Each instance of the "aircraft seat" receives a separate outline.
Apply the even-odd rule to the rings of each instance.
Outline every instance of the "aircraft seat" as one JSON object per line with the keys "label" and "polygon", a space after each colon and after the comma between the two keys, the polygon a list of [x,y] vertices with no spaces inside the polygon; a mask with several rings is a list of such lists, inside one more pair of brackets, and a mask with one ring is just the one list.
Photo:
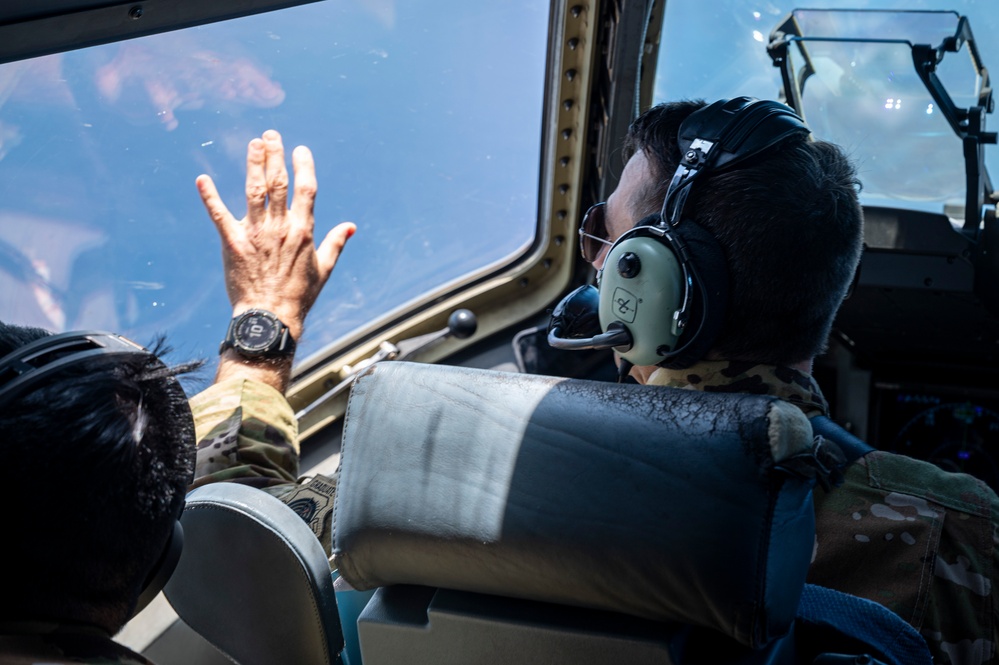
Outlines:
{"label": "aircraft seat", "polygon": [[[374,365],[355,381],[347,408],[334,519],[334,562],[341,576],[357,590],[380,587],[357,621],[364,665],[393,663],[622,662],[670,662],[682,649],[685,662],[702,647],[728,644],[730,653],[777,647],[794,622],[815,540],[810,480],[780,470],[782,460],[808,458],[813,445],[810,423],[798,409],[773,397],[718,394],[583,381],[444,366],[395,362]],[[793,662],[793,654],[774,654],[771,662]]]}
{"label": "aircraft seat", "polygon": [[[781,665],[802,662],[930,663],[924,641],[901,619],[877,604],[804,584],[815,538],[810,471],[820,470],[810,424],[797,408],[772,397],[716,394],[391,361],[369,367],[355,381],[347,407],[334,516],[334,560],[340,576],[334,584],[326,553],[303,520],[282,502],[254,488],[228,482],[191,491],[184,514],[185,550],[165,593],[182,619],[234,661],[244,664],[344,662],[348,665],[559,663],[727,663]],[[847,654],[864,654],[870,642],[888,646],[868,661],[801,659],[801,642],[828,646],[829,638]],[[335,594],[343,617],[353,603],[364,608],[340,626]],[[864,632],[841,639],[840,624],[859,624]],[[348,586],[360,591],[376,589],[366,606]]]}
{"label": "aircraft seat", "polygon": [[307,524],[284,503],[259,489],[235,483],[216,483],[190,491],[181,520],[185,531],[184,548],[178,565],[163,592],[182,620],[230,659],[243,665],[272,665],[278,663],[321,665],[339,663],[340,646],[343,642],[334,594],[334,582],[326,552]]}

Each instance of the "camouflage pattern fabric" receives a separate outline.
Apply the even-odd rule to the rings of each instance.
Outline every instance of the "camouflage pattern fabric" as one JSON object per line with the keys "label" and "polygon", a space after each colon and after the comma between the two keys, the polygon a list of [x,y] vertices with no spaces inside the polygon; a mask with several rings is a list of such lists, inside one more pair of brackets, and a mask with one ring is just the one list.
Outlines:
{"label": "camouflage pattern fabric", "polygon": [[95,627],[61,625],[48,623],[0,624],[0,663],[7,665],[67,665],[71,664],[100,665],[153,665],[147,659],[112,640],[107,633]]}
{"label": "camouflage pattern fabric", "polygon": [[828,415],[829,407],[816,381],[809,374],[787,367],[764,365],[738,361],[703,361],[688,369],[678,370],[659,368],[649,377],[648,384],[678,388],[701,390],[707,392],[741,393],[776,396],[801,408],[806,416]]}
{"label": "camouflage pattern fabric", "polygon": [[198,449],[195,476],[191,489],[214,482],[236,482],[260,488],[285,502],[308,523],[329,555],[331,551],[331,524],[336,481],[321,475],[299,479],[299,454],[298,429],[293,410],[281,393],[268,385],[244,379],[232,379],[212,386],[192,398],[191,406],[194,416]]}
{"label": "camouflage pattern fabric", "polygon": [[[849,467],[843,485],[830,491],[815,490],[816,546],[807,581],[866,598],[888,607],[920,631],[939,665],[979,665],[995,662],[999,609],[992,588],[999,548],[999,497],[981,481],[966,474],[948,473],[931,464],[893,453],[874,451]],[[684,370],[659,369],[650,377],[649,384],[721,392],[744,392],[773,395],[795,404],[809,416],[828,413],[828,405],[811,375],[789,368],[724,361],[706,361]]]}
{"label": "camouflage pattern fabric", "polygon": [[194,416],[198,445],[194,487],[217,481],[236,481],[262,488],[296,482],[299,471],[298,427],[292,409],[280,392],[264,384],[243,379],[232,379],[214,385],[195,396],[190,403]]}

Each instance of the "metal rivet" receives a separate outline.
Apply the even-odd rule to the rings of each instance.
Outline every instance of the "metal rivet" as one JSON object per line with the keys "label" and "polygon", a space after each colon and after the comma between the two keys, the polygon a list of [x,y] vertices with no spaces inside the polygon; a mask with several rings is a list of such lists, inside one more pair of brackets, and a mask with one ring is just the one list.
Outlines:
{"label": "metal rivet", "polygon": [[572,135],[572,129],[570,128],[565,128],[561,133],[562,138],[565,139],[569,139]]}
{"label": "metal rivet", "polygon": [[520,287],[524,288],[528,286],[529,284],[529,279],[525,277],[526,278],[522,278],[519,282]]}
{"label": "metal rivet", "polygon": [[565,237],[560,235],[554,238],[554,242],[556,246],[561,246],[565,241]]}
{"label": "metal rivet", "polygon": [[569,157],[563,156],[565,157],[560,158],[559,162],[560,166],[565,167],[569,165],[570,161]]}
{"label": "metal rivet", "polygon": [[581,14],[584,8],[580,5],[575,5],[570,10],[571,14],[574,18],[578,18]]}
{"label": "metal rivet", "polygon": [[558,220],[565,220],[568,214],[566,210],[559,210],[556,214]]}
{"label": "metal rivet", "polygon": [[579,43],[579,39],[577,38],[572,38],[568,40],[568,46],[571,50],[575,50],[578,47]]}
{"label": "metal rivet", "polygon": [[141,6],[133,6],[128,13],[129,17],[133,20],[139,20],[143,15],[144,11]]}
{"label": "metal rivet", "polygon": [[577,72],[578,71],[574,69],[570,69],[565,72],[565,76],[568,81],[573,81],[576,76]]}
{"label": "metal rivet", "polygon": [[543,266],[545,269],[549,269],[552,267],[553,263],[552,259],[548,258],[545,258],[543,262]]}
{"label": "metal rivet", "polygon": [[568,193],[569,189],[569,185],[567,184],[561,184],[558,189],[560,194],[564,195]]}
{"label": "metal rivet", "polygon": [[566,99],[563,103],[563,107],[565,111],[568,111],[572,109],[574,105],[574,101],[571,99]]}

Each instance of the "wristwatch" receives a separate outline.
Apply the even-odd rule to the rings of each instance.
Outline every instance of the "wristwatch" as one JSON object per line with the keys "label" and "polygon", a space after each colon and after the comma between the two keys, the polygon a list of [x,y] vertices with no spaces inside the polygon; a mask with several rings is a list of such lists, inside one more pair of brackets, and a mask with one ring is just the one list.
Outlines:
{"label": "wristwatch", "polygon": [[229,325],[225,338],[220,345],[219,354],[231,348],[244,357],[259,359],[288,357],[294,354],[296,344],[290,333],[289,328],[274,314],[268,311],[259,309],[250,309],[233,318]]}

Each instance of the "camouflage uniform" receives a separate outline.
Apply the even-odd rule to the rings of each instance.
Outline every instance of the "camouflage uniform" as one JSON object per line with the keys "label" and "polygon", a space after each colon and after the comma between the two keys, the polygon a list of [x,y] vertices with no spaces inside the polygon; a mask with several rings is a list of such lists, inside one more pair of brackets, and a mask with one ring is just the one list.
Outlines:
{"label": "camouflage uniform", "polygon": [[209,387],[191,400],[198,444],[195,478],[192,488],[214,482],[226,481],[242,483],[262,489],[285,502],[309,524],[327,552],[331,552],[331,531],[333,503],[336,481],[321,475],[299,479],[299,455],[298,427],[293,411],[284,396],[276,390],[262,383],[243,379],[232,379]]}
{"label": "camouflage uniform", "polygon": [[5,665],[64,665],[75,664],[98,665],[153,665],[150,661],[112,640],[108,634],[97,627],[60,625],[48,623],[21,623],[0,623],[0,661]]}
{"label": "camouflage uniform", "polygon": [[[839,489],[816,491],[816,547],[808,581],[873,600],[893,610],[923,634],[938,664],[975,665],[994,662],[999,610],[991,586],[997,559],[997,526],[999,522],[999,497],[982,482],[968,475],[944,472],[932,464],[893,453],[874,451],[849,467],[844,484]],[[733,392],[774,395],[799,406],[809,416],[828,413],[828,406],[812,376],[794,369],[727,361],[705,361],[685,370],[658,369],[649,379],[649,384],[718,392]]]}

